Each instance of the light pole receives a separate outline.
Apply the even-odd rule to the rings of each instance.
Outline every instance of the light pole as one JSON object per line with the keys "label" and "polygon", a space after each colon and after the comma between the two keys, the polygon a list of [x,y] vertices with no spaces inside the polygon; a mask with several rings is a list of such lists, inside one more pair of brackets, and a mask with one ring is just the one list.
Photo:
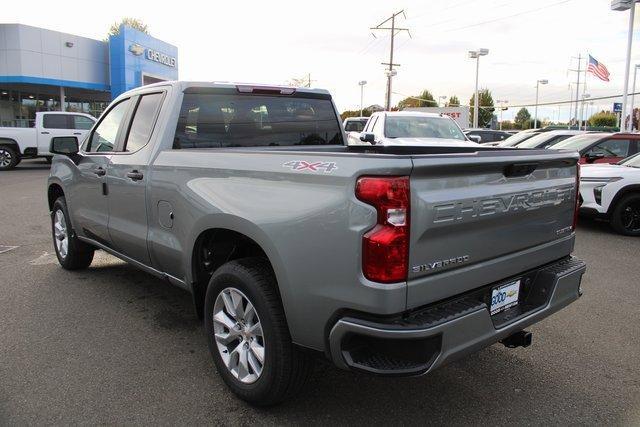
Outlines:
{"label": "light pole", "polygon": [[503,115],[503,111],[507,108],[503,105],[508,103],[508,100],[498,100],[496,101],[498,104],[502,104],[500,107],[500,121],[499,130],[502,130]]}
{"label": "light pole", "polygon": [[[584,125],[584,130],[586,131],[587,116],[588,114],[586,110],[586,99],[590,98],[591,95],[587,93],[583,93],[582,98],[581,117],[583,121]],[[579,122],[578,129],[579,130],[580,128],[580,124]]]}
{"label": "light pole", "polygon": [[358,83],[361,89],[360,109],[360,117],[364,116],[363,115],[363,93],[364,87],[367,83],[367,81],[363,80],[361,81],[358,82]]}
{"label": "light pole", "polygon": [[469,58],[476,59],[476,66],[475,87],[474,104],[474,108],[473,127],[477,128],[478,126],[479,96],[478,91],[479,65],[480,56],[488,55],[489,50],[485,48],[481,48],[477,50],[473,50],[468,52]]}
{"label": "light pole", "polygon": [[537,80],[536,87],[536,100],[535,104],[534,121],[534,127],[532,128],[536,129],[537,127],[537,113],[538,109],[539,89],[539,85],[542,84],[544,85],[549,83],[547,79],[539,79],[541,80]]}
{"label": "light pole", "polygon": [[447,99],[447,96],[446,96],[442,95],[444,96],[439,96],[439,98],[441,101],[441,103]]}
{"label": "light pole", "polygon": [[628,86],[630,67],[634,20],[635,8],[635,3],[639,0],[612,0],[611,5],[611,9],[615,11],[624,11],[629,10],[629,19],[625,70],[622,109],[620,120],[620,130],[624,132],[627,130],[626,118],[627,108],[627,98]]}
{"label": "light pole", "polygon": [[632,90],[630,106],[631,114],[631,119],[630,130],[633,131],[634,106],[636,87],[636,81],[638,68],[640,68],[640,64],[636,64],[634,68],[634,73]]}

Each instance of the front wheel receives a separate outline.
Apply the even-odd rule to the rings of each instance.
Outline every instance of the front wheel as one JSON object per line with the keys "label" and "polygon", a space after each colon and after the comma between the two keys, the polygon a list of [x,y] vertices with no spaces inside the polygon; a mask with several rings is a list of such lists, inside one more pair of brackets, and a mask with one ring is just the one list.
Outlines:
{"label": "front wheel", "polygon": [[610,222],[615,231],[623,235],[636,236],[640,236],[640,194],[628,194],[621,199],[616,205],[612,213]]}
{"label": "front wheel", "polygon": [[0,170],[8,170],[12,169],[20,162],[20,158],[19,154],[15,149],[10,146],[4,145],[0,145]]}
{"label": "front wheel", "polygon": [[292,343],[281,302],[276,289],[277,284],[269,263],[261,258],[246,258],[229,262],[220,267],[213,275],[207,289],[205,301],[205,328],[210,351],[217,369],[227,386],[240,398],[255,405],[266,406],[279,403],[297,393],[307,380],[312,370],[313,362],[310,356],[297,349]]}
{"label": "front wheel", "polygon": [[79,240],[72,228],[70,221],[65,199],[64,197],[59,197],[54,203],[51,217],[52,225],[52,234],[56,255],[61,266],[68,270],[75,270],[87,268],[91,264],[94,254],[95,249],[91,246]]}

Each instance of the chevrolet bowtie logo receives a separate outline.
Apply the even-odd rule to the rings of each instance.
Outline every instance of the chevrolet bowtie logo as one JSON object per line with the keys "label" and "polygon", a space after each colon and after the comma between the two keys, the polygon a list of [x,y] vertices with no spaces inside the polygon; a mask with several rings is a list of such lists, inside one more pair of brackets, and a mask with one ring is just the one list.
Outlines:
{"label": "chevrolet bowtie logo", "polygon": [[129,46],[129,51],[133,54],[137,56],[141,55],[144,53],[145,49],[141,45],[134,43]]}

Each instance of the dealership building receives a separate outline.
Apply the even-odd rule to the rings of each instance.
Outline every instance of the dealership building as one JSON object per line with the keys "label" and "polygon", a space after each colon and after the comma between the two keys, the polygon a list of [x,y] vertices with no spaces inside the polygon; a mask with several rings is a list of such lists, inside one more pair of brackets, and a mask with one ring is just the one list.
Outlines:
{"label": "dealership building", "polygon": [[129,27],[121,26],[119,34],[110,36],[108,42],[20,24],[0,24],[0,126],[32,126],[37,111],[69,111],[89,113],[97,117],[113,98],[130,89],[151,83],[178,79],[178,51],[177,47]]}

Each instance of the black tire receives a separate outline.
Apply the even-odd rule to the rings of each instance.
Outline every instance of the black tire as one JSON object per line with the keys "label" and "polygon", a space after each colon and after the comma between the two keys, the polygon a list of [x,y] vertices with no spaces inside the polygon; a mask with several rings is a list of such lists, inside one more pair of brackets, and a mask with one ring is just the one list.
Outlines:
{"label": "black tire", "polygon": [[[296,394],[308,379],[313,369],[313,359],[293,345],[287,325],[281,301],[277,292],[277,284],[269,263],[264,258],[245,258],[226,263],[217,270],[210,279],[205,298],[205,328],[209,348],[218,372],[228,387],[240,398],[252,404],[260,406],[269,406],[277,404]],[[264,362],[261,373],[255,382],[247,385],[234,376],[223,361],[214,336],[214,307],[216,299],[221,292],[231,287],[241,291],[253,305],[260,321],[264,338]]]}
{"label": "black tire", "polygon": [[617,233],[630,236],[640,236],[640,192],[623,196],[616,204],[611,215],[610,222],[612,227]]}
{"label": "black tire", "polygon": [[11,146],[7,145],[0,145],[0,171],[5,170],[10,170],[16,167],[20,160],[20,156],[18,152]]}
{"label": "black tire", "polygon": [[[60,196],[54,203],[51,216],[52,234],[54,249],[59,262],[64,269],[71,270],[77,270],[86,268],[91,264],[94,254],[95,248],[79,240],[76,235],[71,226],[65,198]],[[56,223],[58,212],[62,212],[62,221],[64,222],[66,239],[67,239],[66,252],[59,248],[56,235]]]}

